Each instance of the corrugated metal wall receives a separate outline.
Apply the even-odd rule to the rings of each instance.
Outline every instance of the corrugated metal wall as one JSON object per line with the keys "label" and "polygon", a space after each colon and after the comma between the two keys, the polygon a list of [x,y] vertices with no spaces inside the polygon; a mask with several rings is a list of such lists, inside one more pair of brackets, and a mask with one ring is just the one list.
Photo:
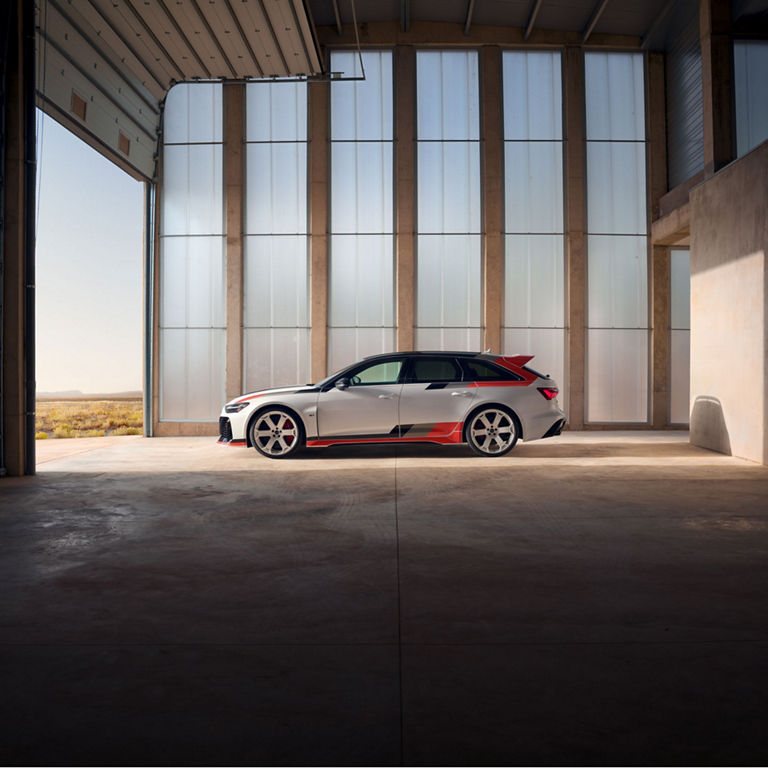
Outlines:
{"label": "corrugated metal wall", "polygon": [[666,56],[667,145],[668,155],[668,184],[671,189],[690,178],[704,168],[703,142],[703,111],[701,50],[700,48],[698,2],[687,0],[677,5],[667,33]]}

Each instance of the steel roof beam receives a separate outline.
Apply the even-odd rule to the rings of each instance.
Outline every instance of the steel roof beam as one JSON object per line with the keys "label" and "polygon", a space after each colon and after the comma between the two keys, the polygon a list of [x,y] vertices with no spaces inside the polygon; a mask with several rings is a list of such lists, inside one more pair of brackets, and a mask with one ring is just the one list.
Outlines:
{"label": "steel roof beam", "polygon": [[524,34],[524,40],[528,40],[532,31],[534,27],[535,21],[541,7],[543,0],[534,0],[534,3],[530,13],[529,17]]}
{"label": "steel roof beam", "polygon": [[601,0],[595,8],[582,34],[581,43],[585,44],[589,38],[606,7],[609,1],[610,0]]}
{"label": "steel roof beam", "polygon": [[468,0],[468,4],[467,9],[466,18],[464,26],[464,34],[468,36],[471,26],[473,13],[475,5],[475,0]]}
{"label": "steel roof beam", "polygon": [[643,35],[641,39],[641,47],[643,50],[647,50],[654,35],[658,31],[670,12],[677,2],[677,0],[667,0],[667,1],[648,29]]}

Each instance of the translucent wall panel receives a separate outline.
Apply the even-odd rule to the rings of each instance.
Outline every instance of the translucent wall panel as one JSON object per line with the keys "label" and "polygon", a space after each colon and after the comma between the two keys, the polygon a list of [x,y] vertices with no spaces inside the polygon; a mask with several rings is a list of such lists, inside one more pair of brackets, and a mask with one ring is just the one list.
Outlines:
{"label": "translucent wall panel", "polygon": [[562,98],[561,57],[558,51],[504,51],[503,56],[504,119],[504,140],[562,140]]}
{"label": "translucent wall panel", "polygon": [[[373,51],[363,53],[366,80],[356,82],[334,83],[331,88],[331,136],[335,141],[393,140],[392,55],[390,51]],[[343,72],[346,77],[362,75],[357,52],[333,51],[331,57],[331,71]]]}
{"label": "translucent wall panel", "polygon": [[418,350],[437,350],[478,351],[482,350],[483,338],[483,328],[428,328],[416,327],[415,332],[415,345]]}
{"label": "translucent wall panel", "polygon": [[645,107],[644,56],[639,53],[586,53],[585,58],[586,117],[586,136],[588,140],[618,140],[641,141],[645,139]]}
{"label": "translucent wall panel", "polygon": [[307,133],[307,92],[305,83],[292,83],[288,82],[270,83],[249,83],[246,87],[246,142],[255,142],[306,141]]}
{"label": "translucent wall panel", "polygon": [[648,414],[648,348],[647,229],[644,61],[642,53],[585,53],[585,76],[587,143],[588,310],[587,315],[587,420],[597,422],[646,422]]}
{"label": "translucent wall panel", "polygon": [[504,325],[511,327],[564,327],[564,276],[563,272],[564,250],[564,239],[562,235],[505,235]]}
{"label": "translucent wall panel", "polygon": [[417,140],[479,140],[479,92],[477,51],[417,51]]}
{"label": "translucent wall panel", "polygon": [[[329,371],[333,371],[366,355],[393,350],[395,342],[394,317],[394,263],[392,54],[386,51],[363,52],[366,80],[350,82],[334,82],[331,86],[331,186],[328,357]],[[331,70],[360,74],[357,54],[350,52],[332,52]]]}
{"label": "translucent wall panel", "polygon": [[393,274],[393,235],[333,235],[331,239],[331,254],[330,277],[331,281],[329,319],[331,326],[392,326],[394,322],[393,297],[394,293]]}
{"label": "translucent wall panel", "polygon": [[645,144],[641,142],[587,142],[588,232],[603,234],[616,233],[645,234],[647,230],[645,167]]}
{"label": "translucent wall panel", "polygon": [[673,330],[671,331],[670,366],[671,389],[670,394],[670,424],[688,424],[690,420],[690,330]]}
{"label": "translucent wall panel", "polygon": [[305,83],[256,83],[246,86],[246,181],[244,260],[244,295],[243,318],[244,388],[248,390],[307,382],[309,346],[308,292],[307,183],[307,92]]}
{"label": "translucent wall panel", "polygon": [[216,419],[225,399],[224,382],[225,360],[225,329],[183,328],[160,329],[161,385],[161,419],[175,421],[204,421]]}
{"label": "translucent wall panel", "polygon": [[418,254],[417,307],[417,326],[422,327],[482,327],[481,290],[481,235],[419,235],[417,241]]}
{"label": "translucent wall panel", "polygon": [[560,404],[565,405],[565,329],[563,171],[561,54],[556,51],[505,51],[503,56],[505,183],[505,237],[504,308],[501,351],[506,354],[534,354],[534,368],[554,377],[560,389]]}
{"label": "translucent wall panel", "polygon": [[243,337],[245,364],[245,389],[250,391],[267,387],[309,383],[308,372],[309,342],[309,329],[296,327],[290,328],[258,327],[260,328],[245,328]]}
{"label": "translucent wall panel", "polygon": [[745,154],[768,138],[768,41],[734,41],[734,81],[736,116],[737,150],[738,156]]}
{"label": "translucent wall panel", "polygon": [[647,252],[647,241],[646,237],[620,236],[601,236],[589,235],[588,240],[588,326],[594,328],[648,328]]}
{"label": "translucent wall panel", "polygon": [[171,88],[165,104],[160,209],[160,420],[208,421],[217,419],[224,398],[224,324],[224,237],[222,153],[222,88],[220,84],[184,84]]}
{"label": "translucent wall panel", "polygon": [[588,372],[587,421],[592,422],[636,422],[643,423],[647,421],[648,401],[648,330],[588,329],[588,355],[587,364]]}
{"label": "translucent wall panel", "polygon": [[246,236],[245,241],[244,270],[245,293],[244,298],[244,326],[249,327],[308,327],[307,238],[303,236]]}
{"label": "translucent wall panel", "polygon": [[307,232],[306,185],[306,142],[292,142],[288,143],[262,143],[248,144],[246,152],[246,232],[252,234],[302,233]]}
{"label": "translucent wall panel", "polygon": [[505,142],[505,227],[507,232],[532,233],[563,232],[563,151],[561,142]]}
{"label": "translucent wall panel", "polygon": [[670,298],[671,332],[670,367],[671,381],[670,400],[670,422],[685,424],[689,422],[690,394],[690,252],[686,249],[670,249]]}
{"label": "translucent wall panel", "polygon": [[479,150],[478,143],[452,142],[419,142],[418,154],[418,228],[421,233],[462,233],[479,232],[481,228]]}
{"label": "translucent wall panel", "polygon": [[333,142],[332,147],[332,231],[336,233],[374,233],[391,232],[393,228],[393,157],[392,142]]}
{"label": "translucent wall panel", "polygon": [[224,294],[224,237],[167,237],[162,239],[162,251],[160,265],[161,298],[160,305],[160,325],[164,328],[209,327],[225,327]]}
{"label": "translucent wall panel", "polygon": [[223,234],[222,159],[222,144],[203,144],[198,145],[172,145],[164,147],[161,211],[161,235],[197,234]]}
{"label": "translucent wall panel", "polygon": [[566,383],[564,360],[565,356],[565,330],[561,328],[504,328],[502,340],[503,347],[502,352],[507,355],[522,354],[531,354],[535,356],[530,364],[533,368],[541,373],[550,375],[556,382],[560,391],[559,403],[563,406]]}
{"label": "translucent wall panel", "polygon": [[328,332],[328,372],[334,372],[366,356],[394,350],[395,346],[395,329],[390,327],[364,328],[329,327]]}
{"label": "translucent wall panel", "polygon": [[170,89],[166,98],[163,120],[163,140],[165,144],[180,143],[184,144],[206,142],[221,142],[223,126],[222,115],[222,85],[215,83],[196,83],[194,84],[177,84]]}

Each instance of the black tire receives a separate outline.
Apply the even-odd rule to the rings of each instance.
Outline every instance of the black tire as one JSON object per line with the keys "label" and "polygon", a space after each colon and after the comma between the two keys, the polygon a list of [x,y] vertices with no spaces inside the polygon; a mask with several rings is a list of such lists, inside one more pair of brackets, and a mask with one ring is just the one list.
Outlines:
{"label": "black tire", "polygon": [[473,412],[466,422],[465,431],[465,438],[471,449],[477,454],[484,457],[493,457],[505,455],[514,448],[520,434],[520,428],[518,418],[512,412],[502,406],[494,405],[487,405]]}
{"label": "black tire", "polygon": [[293,411],[281,406],[268,406],[257,413],[251,421],[249,428],[249,435],[251,443],[258,452],[271,459],[282,459],[294,457],[305,444],[305,431],[301,420]]}

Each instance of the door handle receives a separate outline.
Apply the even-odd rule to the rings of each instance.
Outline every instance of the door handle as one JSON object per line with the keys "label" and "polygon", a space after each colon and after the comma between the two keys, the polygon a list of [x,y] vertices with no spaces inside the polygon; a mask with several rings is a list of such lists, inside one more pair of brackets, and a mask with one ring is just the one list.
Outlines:
{"label": "door handle", "polygon": [[469,395],[471,393],[464,391],[455,391],[451,392],[451,397],[465,397]]}
{"label": "door handle", "polygon": [[381,394],[377,397],[380,399],[393,399],[394,396],[393,395],[389,395]]}

